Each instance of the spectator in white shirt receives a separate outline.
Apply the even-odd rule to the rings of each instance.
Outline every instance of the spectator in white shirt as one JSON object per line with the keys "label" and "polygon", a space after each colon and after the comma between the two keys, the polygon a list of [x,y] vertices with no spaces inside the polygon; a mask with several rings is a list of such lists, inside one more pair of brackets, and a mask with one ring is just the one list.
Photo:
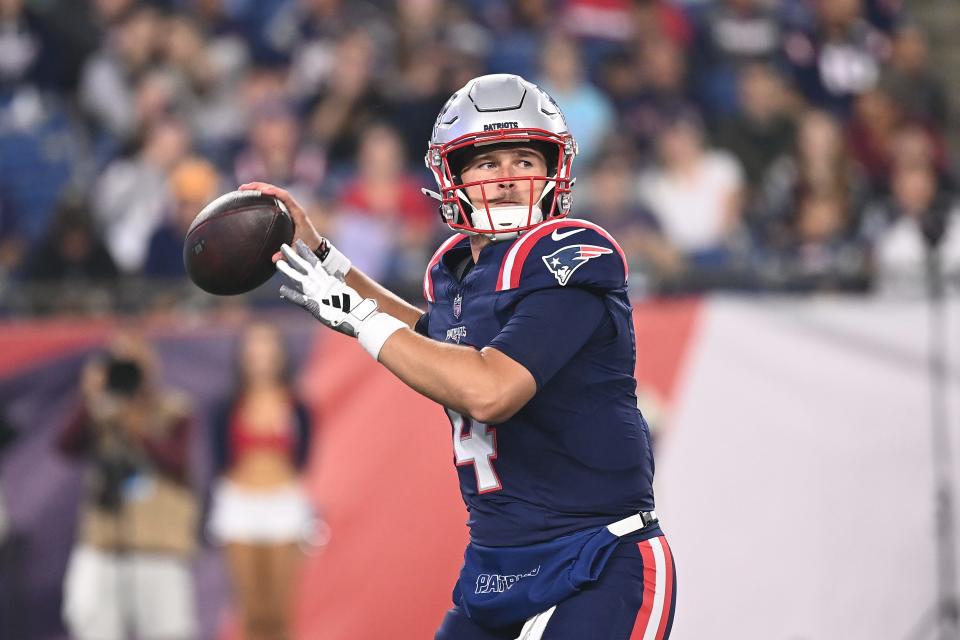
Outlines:
{"label": "spectator in white shirt", "polygon": [[139,274],[147,255],[150,238],[163,221],[164,213],[169,205],[168,173],[187,154],[191,145],[190,135],[183,123],[169,118],[152,126],[145,134],[143,145],[134,157],[117,159],[108,166],[97,183],[93,197],[93,212],[114,261],[124,274]]}
{"label": "spectator in white shirt", "polygon": [[868,238],[873,239],[873,255],[877,287],[885,292],[922,291],[925,277],[928,252],[931,241],[938,247],[941,267],[952,289],[960,290],[960,208],[950,194],[939,185],[935,169],[929,164],[909,163],[896,166],[892,175],[891,198],[871,208],[866,217],[865,227]]}
{"label": "spectator in white shirt", "polygon": [[666,238],[695,266],[708,266],[721,263],[727,258],[729,245],[739,227],[742,207],[743,171],[736,159],[728,153],[706,148],[701,124],[698,119],[688,114],[684,114],[668,125],[658,140],[659,165],[643,174],[640,181],[641,198],[657,219]]}

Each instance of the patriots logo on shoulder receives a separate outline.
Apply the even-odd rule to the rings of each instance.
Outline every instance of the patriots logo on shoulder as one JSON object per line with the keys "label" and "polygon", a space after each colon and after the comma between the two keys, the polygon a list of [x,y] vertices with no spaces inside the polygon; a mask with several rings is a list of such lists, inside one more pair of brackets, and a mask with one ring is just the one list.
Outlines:
{"label": "patriots logo on shoulder", "polygon": [[574,272],[588,260],[612,253],[612,249],[600,246],[580,244],[582,245],[568,245],[542,258],[549,271],[553,274],[561,286],[565,286]]}

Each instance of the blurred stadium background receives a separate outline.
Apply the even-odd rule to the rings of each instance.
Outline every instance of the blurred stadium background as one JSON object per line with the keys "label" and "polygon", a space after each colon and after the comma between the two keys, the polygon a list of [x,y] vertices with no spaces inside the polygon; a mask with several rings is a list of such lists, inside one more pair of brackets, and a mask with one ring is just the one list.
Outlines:
{"label": "blurred stadium background", "polygon": [[[953,0],[170,0],[0,0],[0,406],[13,441],[0,450],[0,483],[9,523],[0,556],[0,639],[62,639],[61,584],[74,533],[81,471],[56,455],[53,442],[76,401],[81,366],[121,328],[137,325],[159,350],[166,383],[192,395],[197,418],[191,457],[194,488],[204,496],[211,480],[208,428],[211,408],[232,386],[235,336],[254,318],[266,318],[282,330],[298,356],[297,381],[320,423],[309,473],[311,493],[333,536],[306,564],[296,597],[296,637],[311,640],[430,638],[447,606],[466,536],[443,413],[390,378],[353,345],[278,304],[274,282],[240,298],[214,299],[186,282],[180,256],[185,228],[205,202],[245,181],[262,180],[289,187],[308,207],[319,228],[364,270],[417,302],[426,260],[447,231],[420,186],[433,186],[421,160],[434,118],[448,95],[481,72],[516,72],[542,85],[563,107],[579,144],[574,213],[609,228],[629,255],[637,324],[639,396],[657,432],[658,507],[676,555],[679,585],[675,639],[799,640],[934,638],[937,593],[933,451],[930,424],[944,408],[953,439],[960,420],[960,215],[956,194],[960,6]],[[216,547],[204,543],[193,565],[203,638],[237,638],[227,579]],[[929,256],[938,255],[946,291],[944,305],[929,302]],[[943,358],[942,395],[931,393],[930,352]]]}

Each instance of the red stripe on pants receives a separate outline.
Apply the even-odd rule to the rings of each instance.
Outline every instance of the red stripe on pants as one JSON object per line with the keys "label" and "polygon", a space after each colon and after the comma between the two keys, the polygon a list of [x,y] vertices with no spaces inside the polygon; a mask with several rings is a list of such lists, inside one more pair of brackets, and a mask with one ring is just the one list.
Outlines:
{"label": "red stripe on pants", "polygon": [[673,596],[673,584],[674,580],[673,559],[672,552],[667,542],[665,537],[660,537],[660,542],[663,547],[665,560],[663,569],[665,572],[665,586],[663,611],[656,636],[656,640],[663,640],[665,637],[671,609]]}
{"label": "red stripe on pants", "polygon": [[649,623],[655,598],[657,569],[650,541],[646,540],[637,544],[643,559],[644,584],[641,607],[633,629],[632,638],[642,638]]}

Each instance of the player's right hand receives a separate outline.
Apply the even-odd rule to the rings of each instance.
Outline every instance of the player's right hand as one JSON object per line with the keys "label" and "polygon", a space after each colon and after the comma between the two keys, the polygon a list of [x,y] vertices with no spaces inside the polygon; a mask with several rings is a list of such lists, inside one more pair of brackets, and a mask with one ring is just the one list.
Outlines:
{"label": "player's right hand", "polygon": [[[290,193],[286,190],[271,184],[262,182],[250,182],[239,186],[239,190],[257,190],[264,194],[274,196],[283,203],[289,212],[294,223],[295,231],[293,242],[302,241],[317,257],[320,264],[327,273],[343,281],[352,266],[351,261],[342,253],[326,238],[319,233],[308,216],[305,210]],[[278,252],[272,257],[275,263],[283,258],[282,253]]]}

